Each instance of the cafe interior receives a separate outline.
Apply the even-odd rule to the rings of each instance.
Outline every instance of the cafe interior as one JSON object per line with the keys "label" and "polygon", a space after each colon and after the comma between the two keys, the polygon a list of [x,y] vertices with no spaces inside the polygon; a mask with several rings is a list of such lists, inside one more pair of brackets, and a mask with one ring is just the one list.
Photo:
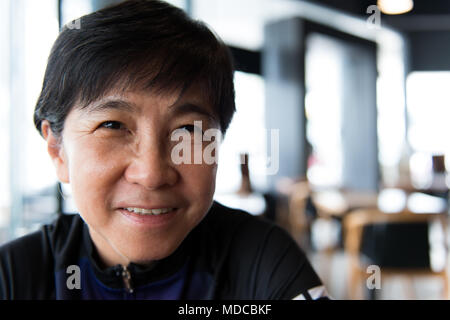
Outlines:
{"label": "cafe interior", "polygon": [[[285,229],[305,252],[333,299],[357,299],[387,300],[408,299],[450,299],[448,243],[449,245],[450,126],[450,0],[179,0],[169,2],[181,8],[194,18],[206,22],[229,47],[235,62],[236,113],[220,147],[215,200],[230,207],[242,209],[262,219],[268,219]],[[113,0],[1,0],[0,5],[0,122],[0,138],[3,154],[0,160],[0,245],[35,230],[60,214],[78,212],[71,198],[70,186],[58,182],[43,140],[33,127],[32,114],[40,89],[48,55],[61,27],[69,23],[76,28],[76,19],[85,14],[121,1]]]}

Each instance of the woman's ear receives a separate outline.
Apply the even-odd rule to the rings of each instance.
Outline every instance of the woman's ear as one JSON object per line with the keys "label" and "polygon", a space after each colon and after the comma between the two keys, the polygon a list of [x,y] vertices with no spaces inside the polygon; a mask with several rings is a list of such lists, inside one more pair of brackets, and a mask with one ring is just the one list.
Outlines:
{"label": "woman's ear", "polygon": [[51,129],[50,123],[46,120],[44,120],[41,125],[41,131],[43,136],[47,143],[47,151],[51,158],[55,166],[58,179],[63,183],[69,183],[69,177],[68,162],[63,148],[63,144],[61,143],[61,139],[56,137],[53,133]]}

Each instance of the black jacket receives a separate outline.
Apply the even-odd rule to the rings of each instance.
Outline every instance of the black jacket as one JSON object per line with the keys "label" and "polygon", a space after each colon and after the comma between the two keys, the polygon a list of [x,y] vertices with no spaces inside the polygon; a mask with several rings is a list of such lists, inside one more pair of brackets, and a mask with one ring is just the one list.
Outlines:
{"label": "black jacket", "polygon": [[[131,290],[126,288],[125,274],[121,265],[104,269],[99,267],[98,257],[89,235],[88,228],[79,215],[64,215],[55,220],[53,224],[44,226],[38,231],[15,240],[0,247],[0,299],[271,299],[318,298],[324,295],[320,281],[302,251],[284,230],[271,223],[243,212],[225,207],[215,202],[202,222],[192,230],[179,248],[170,256],[147,268],[133,263],[128,266]],[[78,275],[78,286],[73,278]]]}

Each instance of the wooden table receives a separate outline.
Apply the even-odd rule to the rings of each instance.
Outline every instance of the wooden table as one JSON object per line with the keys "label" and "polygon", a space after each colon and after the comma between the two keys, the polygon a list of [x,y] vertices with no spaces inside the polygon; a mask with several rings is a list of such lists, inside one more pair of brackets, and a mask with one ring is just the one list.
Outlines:
{"label": "wooden table", "polygon": [[330,217],[342,217],[347,213],[355,209],[368,208],[376,208],[387,213],[394,213],[406,210],[416,213],[446,213],[448,209],[448,204],[446,200],[442,198],[418,192],[408,193],[400,189],[384,189],[378,193],[374,192],[343,191],[335,190],[320,191],[312,193],[312,200],[318,210],[319,215]]}

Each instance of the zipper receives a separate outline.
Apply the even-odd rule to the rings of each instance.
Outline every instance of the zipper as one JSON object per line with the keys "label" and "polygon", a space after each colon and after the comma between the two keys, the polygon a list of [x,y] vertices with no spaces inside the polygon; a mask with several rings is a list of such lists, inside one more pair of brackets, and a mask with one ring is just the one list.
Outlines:
{"label": "zipper", "polygon": [[130,294],[134,292],[134,290],[132,286],[131,278],[131,274],[127,266],[122,266],[122,270],[121,274],[124,285],[126,291]]}

